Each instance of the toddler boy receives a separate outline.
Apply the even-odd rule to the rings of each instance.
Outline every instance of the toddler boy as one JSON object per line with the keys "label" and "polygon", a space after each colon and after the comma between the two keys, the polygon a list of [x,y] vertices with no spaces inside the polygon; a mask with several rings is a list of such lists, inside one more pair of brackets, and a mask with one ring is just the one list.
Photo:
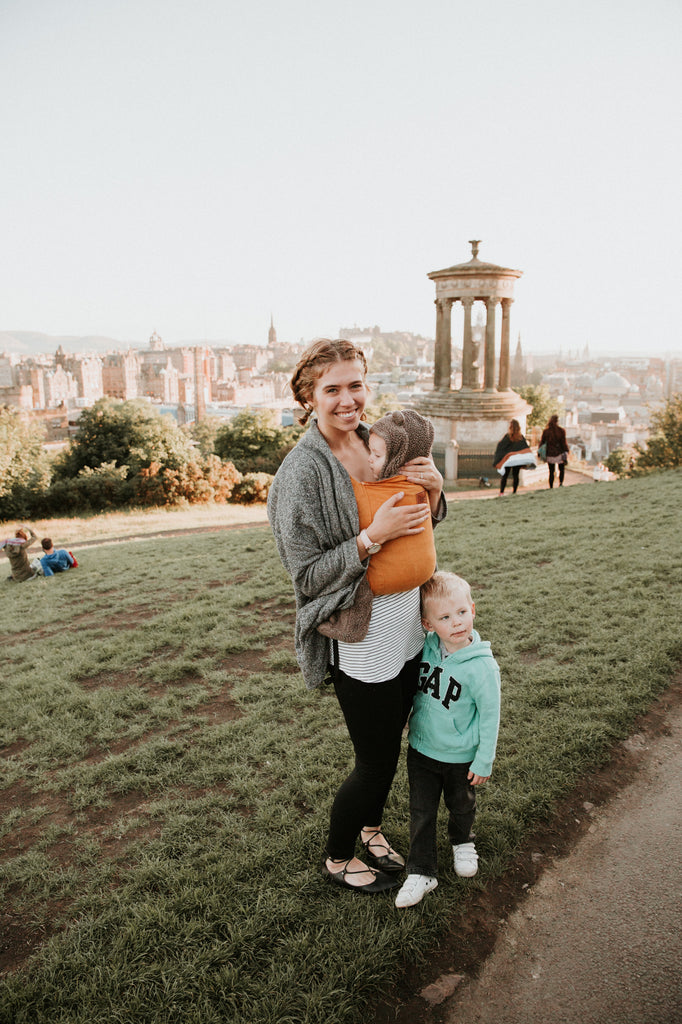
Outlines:
{"label": "toddler boy", "polygon": [[475,787],[486,782],[490,776],[496,748],[500,714],[500,673],[488,641],[483,641],[473,626],[475,607],[468,582],[451,572],[436,572],[421,588],[422,624],[427,631],[420,669],[420,677],[409,724],[408,773],[410,792],[410,848],[407,864],[407,877],[394,903],[398,908],[413,906],[437,886],[437,815],[441,794],[449,813],[448,832],[453,848],[455,873],[462,877],[471,877],[477,873],[478,861],[472,830],[476,807]]}

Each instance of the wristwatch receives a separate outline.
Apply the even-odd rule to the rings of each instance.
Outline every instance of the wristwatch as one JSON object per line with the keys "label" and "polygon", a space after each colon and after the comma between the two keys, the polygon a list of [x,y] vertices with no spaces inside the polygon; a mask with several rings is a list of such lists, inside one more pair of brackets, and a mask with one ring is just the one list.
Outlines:
{"label": "wristwatch", "polygon": [[360,533],[360,539],[366,550],[369,555],[373,555],[377,553],[381,550],[382,546],[380,543],[372,541],[369,537],[366,530],[362,530]]}

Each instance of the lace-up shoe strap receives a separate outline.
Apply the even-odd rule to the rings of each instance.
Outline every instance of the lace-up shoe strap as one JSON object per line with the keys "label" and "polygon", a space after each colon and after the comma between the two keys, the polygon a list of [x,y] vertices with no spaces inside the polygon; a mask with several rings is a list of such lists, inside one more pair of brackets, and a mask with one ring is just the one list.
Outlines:
{"label": "lace-up shoe strap", "polygon": [[453,846],[454,864],[456,874],[461,877],[472,877],[477,873],[478,867],[478,855],[473,842],[466,843]]}
{"label": "lace-up shoe strap", "polygon": [[415,905],[421,901],[424,895],[437,887],[438,883],[437,878],[429,876],[417,874],[409,874],[402,886],[396,898],[395,903],[396,907],[401,908]]}

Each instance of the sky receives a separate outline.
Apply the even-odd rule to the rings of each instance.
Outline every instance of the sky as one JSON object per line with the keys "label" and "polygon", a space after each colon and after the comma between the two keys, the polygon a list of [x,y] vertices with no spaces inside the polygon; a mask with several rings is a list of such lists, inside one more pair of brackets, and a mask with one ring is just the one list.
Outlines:
{"label": "sky", "polygon": [[682,4],[677,0],[487,0],[285,0],[0,0],[0,331],[36,331],[56,335],[101,335],[141,344],[156,330],[169,346],[188,340],[265,343],[272,314],[279,341],[304,342],[357,324],[435,336],[435,288],[426,274],[471,259],[469,239],[481,239],[479,259],[521,270],[511,314],[512,346],[520,332],[524,351],[612,354],[682,355],[680,284],[682,277]]}

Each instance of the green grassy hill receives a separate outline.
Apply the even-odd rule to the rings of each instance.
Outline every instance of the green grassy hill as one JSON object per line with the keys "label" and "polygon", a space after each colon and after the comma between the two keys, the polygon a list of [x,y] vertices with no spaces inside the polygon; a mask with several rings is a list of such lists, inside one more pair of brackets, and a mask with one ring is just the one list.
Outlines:
{"label": "green grassy hill", "polygon": [[[560,799],[628,733],[635,718],[667,686],[682,654],[682,557],[679,540],[682,474],[671,472],[636,480],[521,494],[502,501],[456,501],[436,535],[440,567],[456,570],[472,582],[480,634],[491,641],[503,679],[502,729],[492,779],[481,794],[476,829],[482,870],[474,881],[455,878],[444,827],[441,831],[442,884],[415,909],[396,911],[390,894],[367,898],[326,884],[318,870],[332,795],[350,763],[350,746],[333,693],[305,691],[293,655],[293,602],[267,526],[84,548],[78,569],[53,579],[0,585],[4,670],[0,693],[0,896],[1,1023],[121,1024],[344,1024],[367,1019],[367,1001],[393,990],[397,976],[465,915],[472,898],[501,874]],[[392,842],[406,852],[408,832],[406,778],[401,764],[384,825]]]}

